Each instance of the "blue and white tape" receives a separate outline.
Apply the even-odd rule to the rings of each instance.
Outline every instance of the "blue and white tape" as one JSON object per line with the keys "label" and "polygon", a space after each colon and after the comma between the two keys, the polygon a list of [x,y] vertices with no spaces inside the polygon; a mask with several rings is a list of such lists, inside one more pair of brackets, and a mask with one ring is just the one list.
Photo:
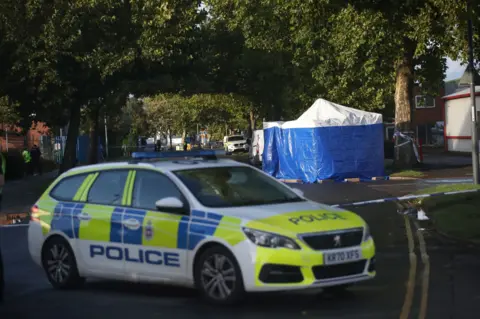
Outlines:
{"label": "blue and white tape", "polygon": [[448,192],[444,192],[428,194],[413,195],[409,195],[398,197],[392,197],[380,199],[364,201],[344,204],[330,205],[333,207],[359,206],[363,206],[365,205],[382,203],[408,200],[424,198],[439,196],[450,195],[479,192],[480,189],[471,189],[473,190],[454,191]]}

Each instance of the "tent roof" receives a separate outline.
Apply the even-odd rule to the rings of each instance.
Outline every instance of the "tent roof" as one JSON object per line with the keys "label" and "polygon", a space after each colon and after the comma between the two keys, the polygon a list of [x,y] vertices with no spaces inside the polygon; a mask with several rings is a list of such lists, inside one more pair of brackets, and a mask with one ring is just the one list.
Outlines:
{"label": "tent roof", "polygon": [[347,126],[355,126],[376,124],[383,123],[383,118],[381,114],[363,111],[338,104],[322,99],[317,99],[312,106],[303,113],[297,120],[285,122],[278,122],[264,123],[264,129],[269,127],[278,126],[285,128],[320,127]]}

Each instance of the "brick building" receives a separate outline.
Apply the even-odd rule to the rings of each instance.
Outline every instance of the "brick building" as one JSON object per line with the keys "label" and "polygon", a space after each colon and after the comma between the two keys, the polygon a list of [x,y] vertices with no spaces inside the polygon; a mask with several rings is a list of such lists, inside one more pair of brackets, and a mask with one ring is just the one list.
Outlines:
{"label": "brick building", "polygon": [[421,140],[423,144],[430,145],[437,145],[439,146],[444,145],[443,131],[444,121],[444,110],[445,106],[442,98],[445,94],[445,88],[441,89],[436,96],[423,95],[420,87],[414,87],[414,101],[412,118],[415,129],[415,134],[418,140]]}
{"label": "brick building", "polygon": [[2,151],[21,150],[25,146],[31,147],[35,144],[40,145],[41,137],[49,134],[50,132],[49,128],[43,123],[32,123],[31,129],[23,136],[21,128],[11,125],[4,124],[0,124],[0,130],[1,134],[0,139],[0,147]]}
{"label": "brick building", "polygon": [[[444,120],[444,102],[443,98],[445,90],[442,88],[436,96],[431,96],[422,94],[420,86],[416,86],[414,89],[412,111],[412,121],[414,129],[414,134],[417,140],[421,140],[422,144],[427,145],[432,145],[443,146],[444,144],[443,124]],[[385,124],[385,136],[386,140],[392,140],[394,132],[394,119],[392,119]]]}

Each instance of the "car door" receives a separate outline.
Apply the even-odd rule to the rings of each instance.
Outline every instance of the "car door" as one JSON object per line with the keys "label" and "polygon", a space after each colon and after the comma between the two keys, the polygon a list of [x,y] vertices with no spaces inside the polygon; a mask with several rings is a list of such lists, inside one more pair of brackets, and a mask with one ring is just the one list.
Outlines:
{"label": "car door", "polygon": [[76,243],[77,251],[79,251],[83,264],[88,271],[92,273],[106,273],[115,276],[124,274],[124,260],[125,256],[122,241],[122,221],[123,213],[126,208],[124,193],[128,186],[127,181],[131,172],[127,169],[115,169],[97,172],[91,179],[81,199],[84,203],[82,212],[77,218],[76,224],[74,227],[77,238]]}
{"label": "car door", "polygon": [[83,204],[80,200],[80,197],[91,176],[88,174],[77,174],[65,177],[56,184],[50,192],[48,197],[44,197],[37,202],[38,209],[48,212],[52,212],[54,214],[46,214],[40,217],[43,223],[42,226],[42,231],[45,236],[49,232],[61,233],[72,241],[76,239],[74,227],[77,215],[80,214],[83,208]]}
{"label": "car door", "polygon": [[[137,169],[134,174],[133,183],[131,187],[131,209],[126,209],[123,221],[132,227],[124,228],[123,241],[130,257],[125,264],[127,277],[134,278],[141,275],[150,278],[159,278],[169,280],[181,279],[185,278],[187,269],[187,233],[189,218],[189,206],[183,194],[169,177],[157,171],[145,169]],[[181,213],[158,211],[155,202],[166,197],[174,197],[179,199],[184,203],[187,212]]]}

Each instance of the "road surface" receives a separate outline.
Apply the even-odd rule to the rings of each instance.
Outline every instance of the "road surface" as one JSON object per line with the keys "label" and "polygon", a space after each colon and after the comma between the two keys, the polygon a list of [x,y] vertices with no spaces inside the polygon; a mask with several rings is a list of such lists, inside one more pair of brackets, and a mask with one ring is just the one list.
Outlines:
{"label": "road surface", "polygon": [[[149,285],[97,280],[89,280],[84,289],[73,291],[56,291],[50,287],[41,269],[32,263],[27,250],[26,227],[0,228],[0,240],[6,266],[6,301],[0,308],[0,319],[38,318],[45,315],[49,318],[166,318],[276,318],[349,318],[353,319],[366,318],[479,318],[480,294],[478,288],[480,281],[480,252],[474,248],[461,247],[441,240],[426,231],[418,231],[416,221],[397,213],[395,204],[389,203],[351,208],[367,220],[377,244],[377,279],[352,287],[346,295],[333,296],[317,291],[260,295],[251,295],[243,306],[223,308],[209,306],[198,300],[195,290],[158,285]],[[378,182],[374,183],[297,185],[311,199],[332,204],[394,196],[400,196],[431,185],[427,182],[401,182]]]}

